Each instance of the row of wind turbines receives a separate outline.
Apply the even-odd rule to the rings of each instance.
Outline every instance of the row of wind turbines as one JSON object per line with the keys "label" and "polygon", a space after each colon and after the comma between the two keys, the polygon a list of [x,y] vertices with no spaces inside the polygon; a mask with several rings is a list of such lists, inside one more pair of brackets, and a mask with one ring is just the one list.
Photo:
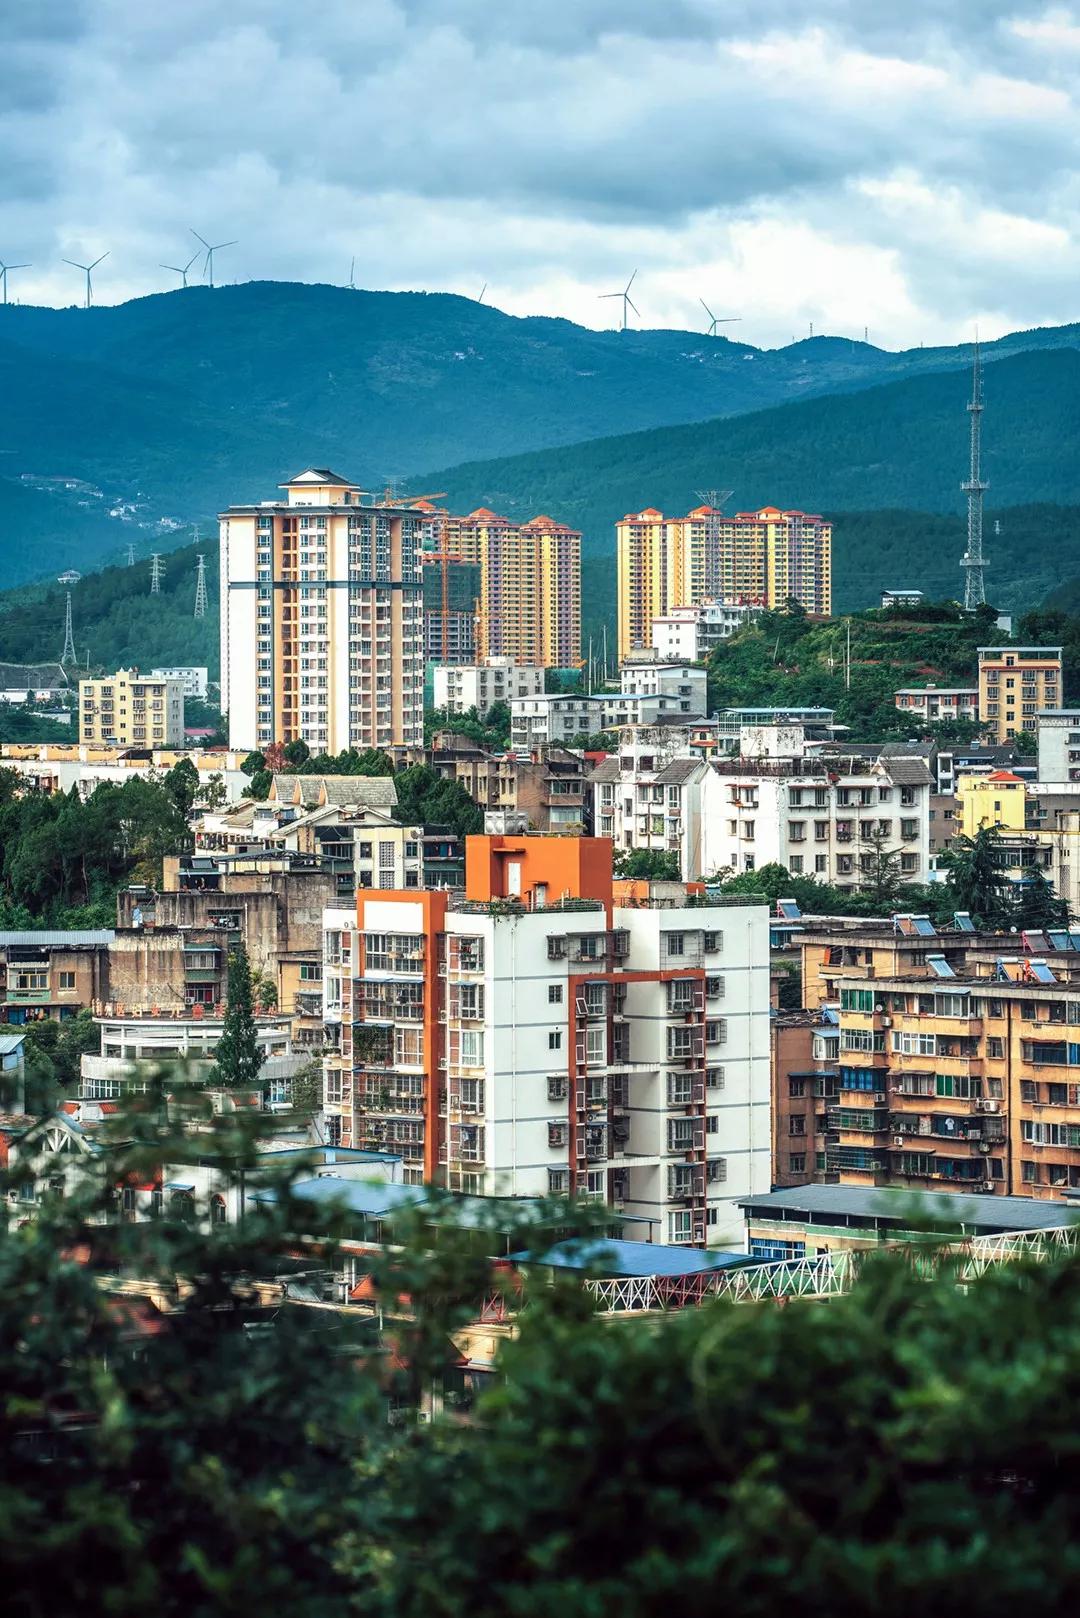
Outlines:
{"label": "row of wind turbines", "polygon": [[[237,244],[235,240],[212,245],[196,231],[189,227],[201,245],[184,266],[161,264],[160,267],[181,275],[184,290],[188,285],[188,275],[197,259],[203,257],[202,279],[207,280],[210,288],[214,287],[214,253]],[[64,263],[85,273],[85,306],[88,310],[93,304],[92,271],[110,255],[107,250],[89,264],[63,259]],[[0,302],[6,305],[8,301],[8,277],[10,272],[32,267],[31,263],[7,263],[0,260]]]}
{"label": "row of wind turbines", "polygon": [[[621,291],[598,295],[601,300],[617,298],[622,300],[622,314],[620,330],[624,331],[628,330],[629,311],[633,310],[634,314],[641,318],[640,313],[630,296],[630,290],[638,272],[635,268],[625,288]],[[736,323],[743,317],[716,317],[704,300],[698,298],[710,321],[706,335],[717,336],[719,324]],[[484,301],[482,292],[480,301]]]}

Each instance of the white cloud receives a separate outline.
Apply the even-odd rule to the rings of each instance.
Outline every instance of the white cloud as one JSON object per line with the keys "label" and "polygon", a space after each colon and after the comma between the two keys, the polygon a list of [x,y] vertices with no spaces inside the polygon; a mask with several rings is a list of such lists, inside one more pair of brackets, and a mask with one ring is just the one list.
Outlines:
{"label": "white cloud", "polygon": [[698,296],[744,317],[730,335],[768,344],[823,328],[870,335],[890,345],[964,337],[974,313],[1003,328],[1069,318],[1080,273],[1077,83],[1071,40],[1080,30],[1071,11],[1023,12],[1001,1],[912,0],[904,12],[819,0],[810,10],[792,0],[548,0],[544,6],[494,6],[479,0],[323,0],[316,19],[284,0],[192,0],[169,9],[128,0],[49,0],[0,21],[1,257],[34,260],[11,289],[27,300],[74,302],[79,276],[59,262],[111,250],[95,281],[101,302],[171,285],[159,262],[186,263],[191,224],[212,240],[240,239],[218,262],[219,278],[346,279],[351,256],[365,285],[475,291],[487,279],[490,299],[514,313],[549,313],[604,326],[614,308],[597,298],[640,266],[637,300],[647,324],[702,325]]}

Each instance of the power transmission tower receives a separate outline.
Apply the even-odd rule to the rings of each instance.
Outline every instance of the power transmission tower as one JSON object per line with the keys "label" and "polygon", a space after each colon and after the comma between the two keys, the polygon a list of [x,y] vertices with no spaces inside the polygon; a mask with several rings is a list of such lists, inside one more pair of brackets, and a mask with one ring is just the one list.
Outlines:
{"label": "power transmission tower", "polygon": [[135,564],[135,553],[134,544],[129,542],[127,549],[127,564],[129,567]]}
{"label": "power transmission tower", "polygon": [[194,610],[193,615],[195,619],[205,618],[207,610],[207,593],[205,575],[205,560],[203,555],[198,555],[196,591]]}
{"label": "power transmission tower", "polygon": [[709,506],[715,510],[721,510],[734,493],[731,489],[714,488],[695,489],[696,494],[703,504]]}
{"label": "power transmission tower", "polygon": [[979,343],[976,338],[973,355],[972,396],[967,408],[970,415],[970,468],[968,480],[960,486],[968,498],[968,526],[967,549],[961,564],[965,574],[964,608],[971,612],[986,602],[983,544],[983,495],[989,484],[981,478],[981,415],[983,410]]}
{"label": "power transmission tower", "polygon": [[161,594],[161,582],[163,577],[164,569],[160,554],[154,553],[152,558],[150,594]]}
{"label": "power transmission tower", "polygon": [[70,588],[66,593],[64,644],[60,660],[61,667],[68,663],[75,664],[77,660],[73,635],[72,597]]}

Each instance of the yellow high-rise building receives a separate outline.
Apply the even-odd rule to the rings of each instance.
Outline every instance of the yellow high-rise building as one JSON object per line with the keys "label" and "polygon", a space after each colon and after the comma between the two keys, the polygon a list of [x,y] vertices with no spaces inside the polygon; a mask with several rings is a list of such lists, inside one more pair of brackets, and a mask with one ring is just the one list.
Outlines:
{"label": "yellow high-rise building", "polygon": [[818,516],[770,507],[729,517],[708,505],[695,508],[684,518],[670,518],[652,507],[626,516],[616,525],[618,580],[618,648],[620,660],[634,650],[652,646],[652,620],[678,607],[714,600],[780,608],[791,597],[812,613],[827,616],[831,611],[831,523]]}
{"label": "yellow high-rise building", "polygon": [[978,648],[979,670],[979,719],[998,742],[1005,742],[1021,731],[1036,733],[1036,714],[1046,709],[1058,709],[1062,699],[1062,647],[982,647]]}
{"label": "yellow high-rise building", "polygon": [[438,541],[445,555],[480,567],[480,590],[476,628],[476,656],[480,663],[492,658],[507,658],[517,665],[552,668],[573,668],[581,663],[580,533],[541,514],[521,524],[485,508],[479,508],[465,516],[444,515]]}

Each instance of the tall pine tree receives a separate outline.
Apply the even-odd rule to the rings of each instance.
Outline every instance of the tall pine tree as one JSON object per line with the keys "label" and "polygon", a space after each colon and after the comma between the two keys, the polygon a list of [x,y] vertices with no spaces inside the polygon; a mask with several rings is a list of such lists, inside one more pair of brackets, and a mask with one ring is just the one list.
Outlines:
{"label": "tall pine tree", "polygon": [[245,946],[241,941],[229,953],[227,1007],[210,1082],[232,1089],[249,1089],[260,1086],[260,1072],[265,1056],[257,1041],[251,968]]}

